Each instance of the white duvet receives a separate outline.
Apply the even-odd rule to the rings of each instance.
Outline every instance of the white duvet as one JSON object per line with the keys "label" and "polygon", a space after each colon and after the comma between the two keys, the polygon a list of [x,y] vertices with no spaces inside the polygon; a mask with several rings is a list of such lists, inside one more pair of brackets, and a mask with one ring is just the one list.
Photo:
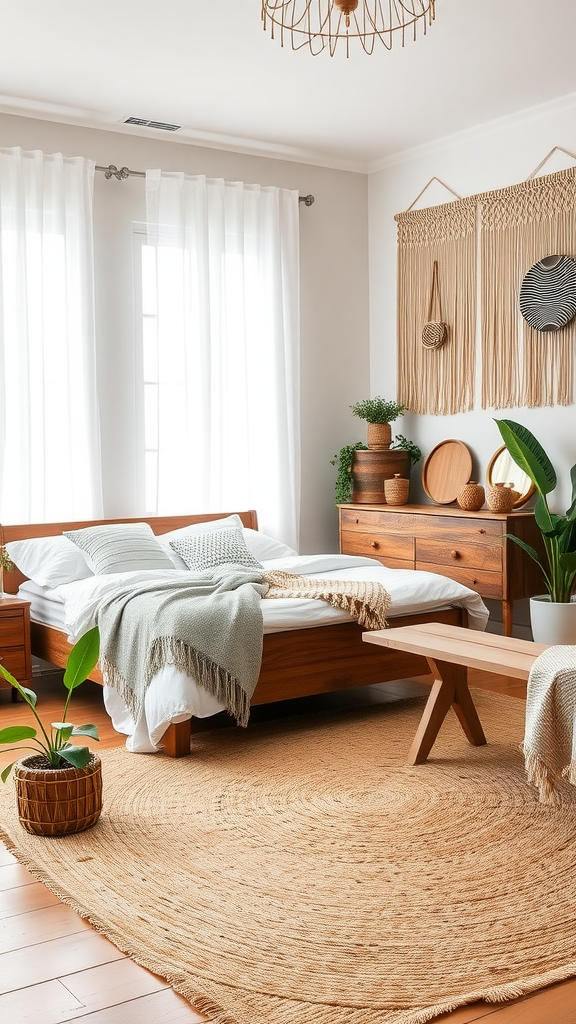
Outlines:
{"label": "white duvet", "polygon": [[[391,595],[392,602],[388,618],[413,613],[429,612],[453,606],[466,608],[470,628],[485,629],[489,613],[477,593],[442,575],[411,570],[395,570],[384,567],[376,560],[360,556],[328,555],[292,556],[262,561],[265,570],[274,568],[324,579],[355,579],[380,581]],[[144,709],[139,720],[135,721],[118,694],[109,687],[104,687],[104,700],[115,729],[127,736],[126,746],[134,752],[155,752],[161,745],[161,737],[170,723],[181,721],[192,716],[207,717],[224,709],[221,705],[192,679],[172,667],[166,667],[154,676],[147,691]],[[101,600],[128,583],[138,584],[152,579],[181,578],[183,570],[176,569],[172,572],[153,570],[93,576],[57,587],[53,593],[63,602],[64,626],[72,643],[96,623],[97,610]],[[349,620],[349,616],[322,601],[303,599],[263,599],[262,606],[265,632],[304,628]]]}

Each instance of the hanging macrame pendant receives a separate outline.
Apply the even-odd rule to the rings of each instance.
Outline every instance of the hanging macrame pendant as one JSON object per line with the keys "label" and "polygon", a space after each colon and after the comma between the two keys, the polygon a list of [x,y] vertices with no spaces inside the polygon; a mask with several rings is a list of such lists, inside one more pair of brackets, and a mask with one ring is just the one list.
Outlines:
{"label": "hanging macrame pendant", "polygon": [[[448,325],[443,321],[442,307],[438,276],[438,262],[434,261],[433,266],[432,281],[427,321],[424,325],[422,331],[422,343],[425,348],[432,349],[440,348],[445,342],[448,336]],[[439,319],[435,320],[432,318],[435,314],[439,315]]]}

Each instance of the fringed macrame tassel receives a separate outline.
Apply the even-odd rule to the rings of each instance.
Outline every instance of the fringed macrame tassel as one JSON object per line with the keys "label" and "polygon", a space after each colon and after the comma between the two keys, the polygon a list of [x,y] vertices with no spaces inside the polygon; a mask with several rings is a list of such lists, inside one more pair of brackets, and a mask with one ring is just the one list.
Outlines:
{"label": "fringed macrame tassel", "polygon": [[527,748],[526,743],[521,746],[524,756],[526,773],[529,783],[533,785],[538,789],[539,793],[540,802],[550,804],[558,805],[561,801],[555,787],[555,774],[537,754]]}
{"label": "fringed macrame tassel", "polygon": [[235,719],[238,725],[245,727],[248,723],[250,708],[249,698],[239,683],[229,672],[183,642],[174,638],[166,636],[155,639],[150,651],[146,671],[147,684],[161,667],[171,663],[181,672],[191,677],[226,707],[229,712]]}
{"label": "fringed macrame tassel", "polygon": [[[474,400],[476,311],[476,204],[466,199],[436,207],[396,215],[398,230],[398,289],[397,310],[398,398],[410,411],[426,414],[451,414],[472,409]],[[422,344],[422,329],[427,320],[434,261],[439,265],[444,320],[448,323],[448,338],[440,348],[429,348]]]}
{"label": "fringed macrame tassel", "polygon": [[576,232],[576,167],[475,197],[481,205],[482,401],[483,408],[535,407],[572,404],[573,388],[576,320],[560,331],[540,332],[535,330],[520,316],[518,297],[523,278],[532,265],[550,254],[572,254]]}

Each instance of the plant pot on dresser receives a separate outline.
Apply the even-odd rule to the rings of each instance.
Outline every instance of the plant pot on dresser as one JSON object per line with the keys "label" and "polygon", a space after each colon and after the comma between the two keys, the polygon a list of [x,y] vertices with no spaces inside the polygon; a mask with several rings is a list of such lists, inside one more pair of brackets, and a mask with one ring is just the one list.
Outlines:
{"label": "plant pot on dresser", "polygon": [[532,511],[516,510],[505,513],[487,510],[467,511],[455,506],[418,505],[388,506],[381,504],[343,504],[339,506],[340,551],[344,553],[374,557],[388,567],[428,571],[445,575],[476,591],[484,598],[501,602],[504,634],[510,637],[512,629],[513,600],[529,597],[542,589],[541,572],[525,552],[504,534],[513,534],[540,551],[543,542]]}

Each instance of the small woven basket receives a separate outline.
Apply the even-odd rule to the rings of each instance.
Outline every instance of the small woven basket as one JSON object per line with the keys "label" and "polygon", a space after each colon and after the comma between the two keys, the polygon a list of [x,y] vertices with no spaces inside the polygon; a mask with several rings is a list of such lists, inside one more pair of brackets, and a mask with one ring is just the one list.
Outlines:
{"label": "small woven basket", "polygon": [[390,505],[402,505],[407,503],[409,491],[409,479],[403,477],[399,474],[394,474],[394,478],[385,479],[384,484],[384,491],[386,503]]}
{"label": "small woven basket", "polygon": [[488,489],[487,501],[488,507],[491,511],[498,512],[508,512],[512,510],[515,501],[514,494],[508,485],[502,483],[496,483],[494,486]]}
{"label": "small woven basket", "polygon": [[477,482],[471,480],[464,486],[457,496],[458,505],[464,510],[473,511],[477,511],[481,509],[484,504],[485,498],[485,492],[484,487]]}
{"label": "small woven basket", "polygon": [[34,755],[21,759],[14,768],[18,812],[22,828],[35,835],[54,836],[83,831],[96,823],[102,810],[102,788],[101,759],[93,753],[85,768],[70,767],[53,769],[46,767],[46,759],[41,755]]}

